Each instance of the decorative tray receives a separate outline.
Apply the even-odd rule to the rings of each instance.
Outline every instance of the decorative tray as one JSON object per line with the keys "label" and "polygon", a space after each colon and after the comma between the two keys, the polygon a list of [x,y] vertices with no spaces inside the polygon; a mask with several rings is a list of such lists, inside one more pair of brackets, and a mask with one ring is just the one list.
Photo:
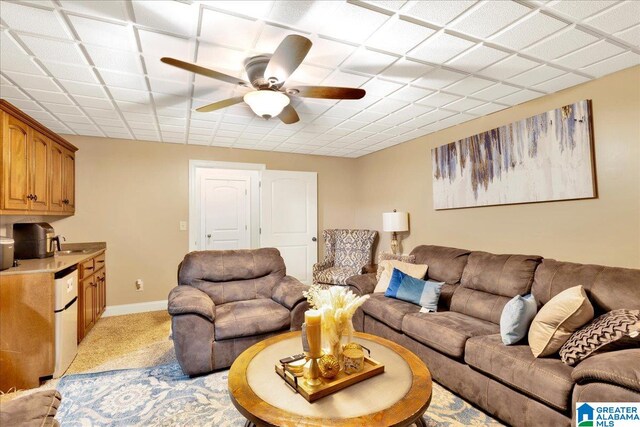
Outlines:
{"label": "decorative tray", "polygon": [[276,365],[275,369],[278,375],[285,380],[288,385],[308,401],[313,402],[319,399],[384,372],[384,365],[366,356],[364,358],[364,366],[361,372],[351,374],[347,374],[342,370],[332,379],[320,378],[322,382],[319,386],[311,386],[307,384],[302,376],[298,377],[294,374],[283,367],[287,365]]}

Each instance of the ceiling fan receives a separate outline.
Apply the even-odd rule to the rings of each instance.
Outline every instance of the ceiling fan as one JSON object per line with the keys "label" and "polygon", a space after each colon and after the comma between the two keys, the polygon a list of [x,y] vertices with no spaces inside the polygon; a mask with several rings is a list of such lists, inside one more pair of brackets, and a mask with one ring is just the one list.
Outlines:
{"label": "ceiling fan", "polygon": [[247,58],[243,63],[250,82],[195,64],[168,57],[161,58],[161,62],[189,71],[219,80],[244,87],[252,87],[256,89],[244,95],[223,100],[197,108],[197,112],[210,112],[243,102],[247,103],[257,115],[267,119],[277,116],[283,123],[290,124],[299,121],[299,116],[291,104],[290,96],[299,97],[333,99],[360,99],[366,94],[365,90],[358,88],[319,86],[298,86],[286,88],[283,86],[286,80],[298,67],[302,62],[312,46],[312,42],[303,36],[295,35],[288,35],[280,44],[272,55],[260,55]]}

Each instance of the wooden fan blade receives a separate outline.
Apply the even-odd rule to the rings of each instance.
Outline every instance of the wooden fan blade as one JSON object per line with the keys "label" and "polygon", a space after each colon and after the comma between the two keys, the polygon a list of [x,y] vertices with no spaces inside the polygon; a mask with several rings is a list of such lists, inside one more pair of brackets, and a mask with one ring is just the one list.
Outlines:
{"label": "wooden fan blade", "polygon": [[285,90],[286,94],[311,98],[340,99],[350,99],[354,100],[363,98],[367,92],[363,89],[357,88],[318,86],[297,86],[294,88],[289,88]]}
{"label": "wooden fan blade", "polygon": [[284,82],[298,67],[302,62],[306,56],[312,45],[311,41],[303,36],[295,35],[288,35],[281,43],[275,51],[268,63],[264,73],[264,78],[268,80],[274,77],[280,83]]}
{"label": "wooden fan blade", "polygon": [[243,101],[243,97],[241,96],[227,99],[210,104],[197,108],[196,111],[201,112],[209,112],[224,108],[233,105],[237,104]]}
{"label": "wooden fan blade", "polygon": [[160,59],[162,62],[176,67],[185,70],[222,81],[247,87],[252,87],[249,83],[241,79],[207,68],[198,65],[172,58],[164,57]]}
{"label": "wooden fan blade", "polygon": [[278,116],[278,117],[283,123],[287,124],[291,124],[295,123],[299,121],[299,117],[294,107],[289,104],[283,110]]}

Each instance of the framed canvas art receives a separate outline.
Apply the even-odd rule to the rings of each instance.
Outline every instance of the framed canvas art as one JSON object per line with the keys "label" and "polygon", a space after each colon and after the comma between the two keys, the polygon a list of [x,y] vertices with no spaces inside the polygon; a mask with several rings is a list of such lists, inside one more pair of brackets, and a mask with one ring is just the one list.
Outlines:
{"label": "framed canvas art", "polygon": [[593,146],[591,100],[584,100],[475,135],[432,149],[433,183],[433,200],[435,209],[445,209],[587,198],[596,197]]}

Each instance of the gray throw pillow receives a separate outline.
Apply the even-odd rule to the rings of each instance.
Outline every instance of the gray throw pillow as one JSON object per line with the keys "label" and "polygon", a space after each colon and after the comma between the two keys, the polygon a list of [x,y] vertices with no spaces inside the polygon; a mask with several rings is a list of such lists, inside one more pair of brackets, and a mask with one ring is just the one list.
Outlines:
{"label": "gray throw pillow", "polygon": [[537,304],[532,294],[524,296],[517,295],[513,298],[505,305],[501,314],[500,323],[500,332],[502,340],[505,345],[511,345],[516,343],[523,339],[527,334],[530,326],[537,312]]}

